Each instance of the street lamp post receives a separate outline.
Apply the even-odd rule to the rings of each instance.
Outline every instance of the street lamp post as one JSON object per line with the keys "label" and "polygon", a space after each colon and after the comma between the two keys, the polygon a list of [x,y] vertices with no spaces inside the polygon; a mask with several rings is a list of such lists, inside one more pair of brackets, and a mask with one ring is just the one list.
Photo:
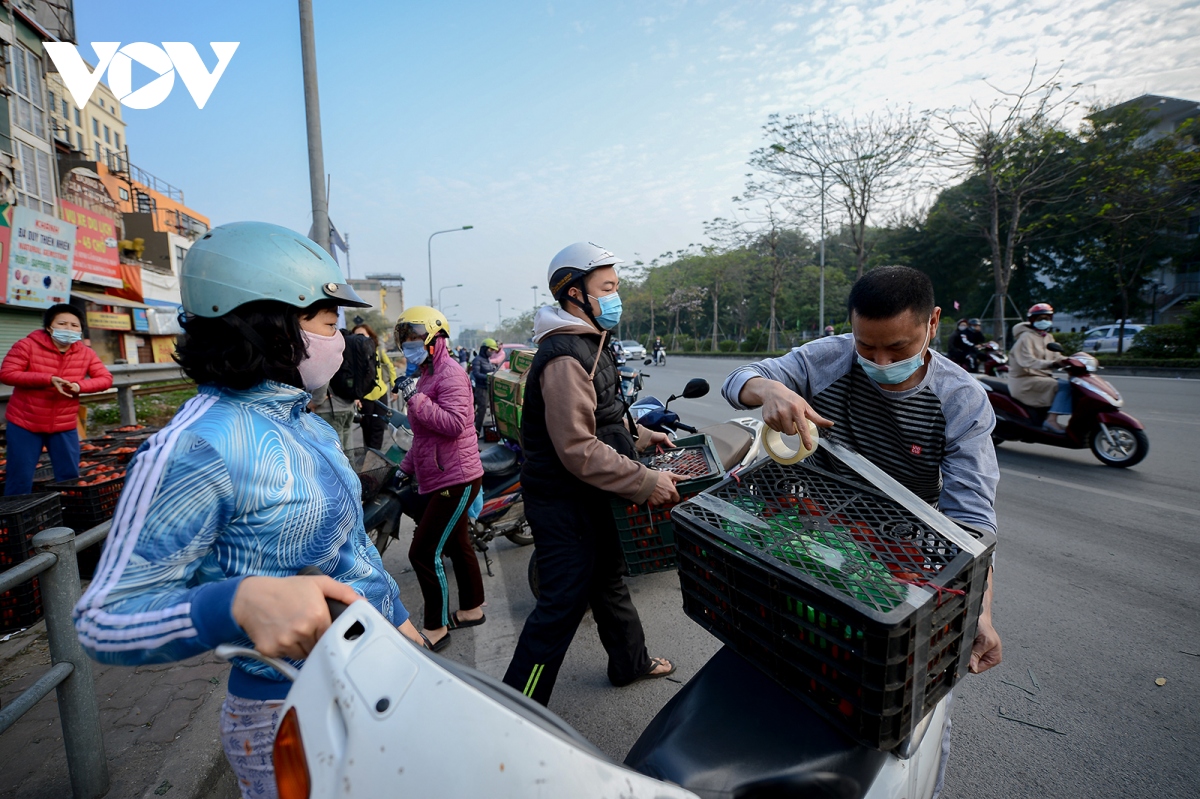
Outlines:
{"label": "street lamp post", "polygon": [[436,231],[430,235],[427,244],[427,257],[429,288],[429,304],[433,306],[434,300],[431,259],[431,243],[433,237],[440,234],[468,230],[473,229],[473,225],[465,225],[458,228],[449,229]]}
{"label": "street lamp post", "polygon": [[535,285],[531,286],[531,288],[533,291],[533,309],[535,316],[537,311],[538,305],[538,292],[539,286]]}
{"label": "street lamp post", "polygon": [[438,302],[436,307],[440,309],[442,308],[442,301],[441,299],[443,291],[448,288],[454,288],[463,287],[464,284],[454,284],[439,288],[438,293]]}
{"label": "street lamp post", "polygon": [[318,79],[315,52],[312,0],[299,0],[299,8],[304,94],[305,103],[311,202],[315,242],[325,250],[330,252],[328,208],[325,181],[326,177],[323,162],[323,149],[319,105]]}
{"label": "street lamp post", "polygon": [[499,332],[499,329],[502,324],[501,311],[501,298],[496,298],[497,306],[497,317],[498,323],[497,328],[497,332]]}

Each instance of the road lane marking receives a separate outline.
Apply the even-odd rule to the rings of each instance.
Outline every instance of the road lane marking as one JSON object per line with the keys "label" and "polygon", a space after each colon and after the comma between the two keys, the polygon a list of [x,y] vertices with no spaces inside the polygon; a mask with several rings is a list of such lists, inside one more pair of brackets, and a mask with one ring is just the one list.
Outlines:
{"label": "road lane marking", "polygon": [[1200,517],[1200,510],[1115,492],[1066,481],[1008,468],[1003,468],[999,471],[1004,475],[1014,476],[1100,495],[1119,500],[1141,504]]}

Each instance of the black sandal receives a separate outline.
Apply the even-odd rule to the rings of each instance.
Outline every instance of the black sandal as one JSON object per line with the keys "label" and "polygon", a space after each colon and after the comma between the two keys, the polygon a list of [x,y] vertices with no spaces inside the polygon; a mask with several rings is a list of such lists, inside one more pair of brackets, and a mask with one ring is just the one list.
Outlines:
{"label": "black sandal", "polygon": [[479,619],[460,621],[456,611],[450,615],[450,622],[448,626],[449,629],[458,629],[482,625],[486,620],[486,615],[482,615]]}
{"label": "black sandal", "polygon": [[[632,684],[641,681],[666,677],[672,674],[676,671],[676,666],[670,661],[665,658],[653,657],[650,661],[649,669],[644,673],[635,678],[627,684]],[[662,665],[670,665],[669,670],[661,672],[654,671]]]}
{"label": "black sandal", "polygon": [[[449,646],[450,642],[450,634],[448,630],[447,633],[435,642],[431,642],[428,648],[434,652],[439,652]],[[427,642],[429,640],[426,636]]]}

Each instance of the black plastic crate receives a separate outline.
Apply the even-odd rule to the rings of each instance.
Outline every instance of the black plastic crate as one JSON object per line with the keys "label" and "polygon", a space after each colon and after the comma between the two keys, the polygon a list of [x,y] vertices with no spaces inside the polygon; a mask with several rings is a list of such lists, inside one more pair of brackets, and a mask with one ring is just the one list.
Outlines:
{"label": "black plastic crate", "polygon": [[[611,503],[625,561],[630,574],[643,574],[669,570],[675,567],[675,539],[670,513],[673,506],[650,507],[644,503],[640,505],[617,499]],[[689,479],[677,483],[676,487],[683,501],[718,483],[721,478],[721,470],[712,441],[708,435],[695,435],[677,439],[676,447],[642,457],[641,461],[652,468],[688,475]]]}
{"label": "black plastic crate", "polygon": [[50,485],[49,489],[58,492],[61,497],[63,524],[71,528],[78,534],[110,520],[113,516],[126,480],[124,468],[117,472],[106,473],[98,483],[84,477]]}
{"label": "black plastic crate", "polygon": [[62,525],[62,511],[58,494],[35,494],[0,498],[0,571],[27,560],[33,551],[32,538],[36,533],[48,528]]}
{"label": "black plastic crate", "polygon": [[715,486],[698,499],[677,506],[673,514],[685,613],[854,738],[879,750],[895,748],[966,672],[995,536],[980,542],[983,551],[975,556],[883,494],[804,463],[788,466],[767,461]]}
{"label": "black plastic crate", "polygon": [[40,594],[39,580],[35,577],[29,582],[0,594],[0,632],[6,632],[31,626],[43,617],[43,610]]}

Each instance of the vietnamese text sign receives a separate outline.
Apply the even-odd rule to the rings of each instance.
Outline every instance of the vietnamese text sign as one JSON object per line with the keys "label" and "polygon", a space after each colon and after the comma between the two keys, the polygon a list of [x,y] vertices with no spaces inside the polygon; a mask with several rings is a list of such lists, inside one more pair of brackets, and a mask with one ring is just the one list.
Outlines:
{"label": "vietnamese text sign", "polygon": [[24,206],[16,206],[13,210],[12,230],[8,263],[8,285],[6,300],[8,304],[36,308],[46,308],[55,303],[66,303],[69,297],[75,241],[75,226]]}
{"label": "vietnamese text sign", "polygon": [[59,200],[63,220],[76,226],[75,250],[73,265],[73,280],[117,288],[124,288],[119,265],[115,220],[65,200]]}
{"label": "vietnamese text sign", "polygon": [[126,331],[132,330],[133,326],[129,315],[123,313],[88,311],[86,315],[88,328],[93,329],[120,330]]}

